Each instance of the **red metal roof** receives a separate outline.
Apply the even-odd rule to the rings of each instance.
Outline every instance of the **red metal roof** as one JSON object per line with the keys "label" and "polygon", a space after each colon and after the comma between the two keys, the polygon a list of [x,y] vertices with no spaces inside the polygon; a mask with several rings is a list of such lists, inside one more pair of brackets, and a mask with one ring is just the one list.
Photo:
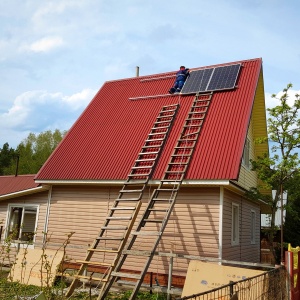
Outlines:
{"label": "red metal roof", "polygon": [[0,176],[0,195],[5,195],[18,192],[27,190],[38,187],[40,185],[36,183],[35,183],[34,179],[35,175],[20,175],[16,176]]}
{"label": "red metal roof", "polygon": [[[111,81],[105,83],[36,176],[36,180],[125,180],[162,106],[176,103],[180,103],[179,111],[173,127],[153,177],[155,179],[161,178],[194,97],[194,95],[168,95],[159,98],[154,95],[164,95],[173,84],[175,71],[168,73]],[[214,92],[211,104],[194,153],[186,178],[192,180],[213,179],[237,179],[243,150],[259,75],[262,70],[262,59],[252,59],[239,62],[242,66],[237,84],[237,89],[231,90]],[[153,97],[132,99],[143,96],[154,96]],[[234,62],[223,65],[238,63]]]}

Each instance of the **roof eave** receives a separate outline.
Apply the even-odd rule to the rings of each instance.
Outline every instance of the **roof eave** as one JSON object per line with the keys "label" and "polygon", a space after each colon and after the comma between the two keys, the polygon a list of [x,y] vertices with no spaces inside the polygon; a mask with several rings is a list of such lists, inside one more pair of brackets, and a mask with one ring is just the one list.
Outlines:
{"label": "roof eave", "polygon": [[28,195],[45,191],[49,190],[50,186],[46,185],[45,185],[34,188],[25,190],[24,190],[16,192],[3,195],[0,195],[0,201],[7,200],[7,199],[16,198],[22,196]]}

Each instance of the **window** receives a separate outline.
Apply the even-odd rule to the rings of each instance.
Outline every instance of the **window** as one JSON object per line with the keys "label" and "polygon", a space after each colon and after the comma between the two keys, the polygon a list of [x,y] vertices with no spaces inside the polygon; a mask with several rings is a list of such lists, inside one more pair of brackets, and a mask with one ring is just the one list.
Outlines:
{"label": "window", "polygon": [[8,205],[8,213],[7,236],[11,235],[14,240],[21,241],[34,241],[34,237],[36,229],[38,206],[30,205]]}
{"label": "window", "polygon": [[246,142],[244,148],[242,160],[242,164],[248,168],[250,167],[250,141],[247,137]]}
{"label": "window", "polygon": [[232,206],[232,237],[231,241],[232,245],[238,245],[239,243],[239,205],[233,203]]}
{"label": "window", "polygon": [[256,214],[254,210],[251,210],[251,244],[255,244],[255,232],[256,230],[255,231],[256,227],[255,225],[256,221]]}

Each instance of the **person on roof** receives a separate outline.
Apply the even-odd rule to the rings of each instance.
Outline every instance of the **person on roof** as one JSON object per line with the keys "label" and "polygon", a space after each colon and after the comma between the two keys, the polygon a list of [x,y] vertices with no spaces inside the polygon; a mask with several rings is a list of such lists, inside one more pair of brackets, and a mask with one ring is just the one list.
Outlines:
{"label": "person on roof", "polygon": [[184,84],[184,83],[189,75],[189,69],[184,66],[181,66],[179,71],[176,74],[176,79],[172,88],[170,88],[169,93],[171,94],[175,93],[179,93],[181,90]]}

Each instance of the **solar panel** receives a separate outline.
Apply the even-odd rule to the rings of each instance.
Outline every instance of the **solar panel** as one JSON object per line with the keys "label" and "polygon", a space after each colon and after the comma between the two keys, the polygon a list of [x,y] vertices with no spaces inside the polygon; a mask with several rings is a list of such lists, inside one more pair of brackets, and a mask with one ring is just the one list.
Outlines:
{"label": "solar panel", "polygon": [[231,89],[235,87],[236,81],[240,70],[241,64],[236,64],[234,65],[224,66],[213,68],[204,69],[193,71],[191,72],[184,85],[181,92],[184,94],[195,93],[200,92],[220,90],[227,89]]}
{"label": "solar panel", "polygon": [[182,90],[182,93],[196,93],[200,91],[205,91],[208,83],[211,77],[212,71],[213,73],[214,68],[210,68],[208,69],[204,69],[193,71],[190,74],[190,75],[186,81],[184,86]]}
{"label": "solar panel", "polygon": [[225,89],[231,89],[235,87],[236,82],[237,78],[240,68],[241,64],[235,64],[237,65],[224,66],[215,68],[213,75],[211,79],[207,88],[208,91],[220,90]]}

